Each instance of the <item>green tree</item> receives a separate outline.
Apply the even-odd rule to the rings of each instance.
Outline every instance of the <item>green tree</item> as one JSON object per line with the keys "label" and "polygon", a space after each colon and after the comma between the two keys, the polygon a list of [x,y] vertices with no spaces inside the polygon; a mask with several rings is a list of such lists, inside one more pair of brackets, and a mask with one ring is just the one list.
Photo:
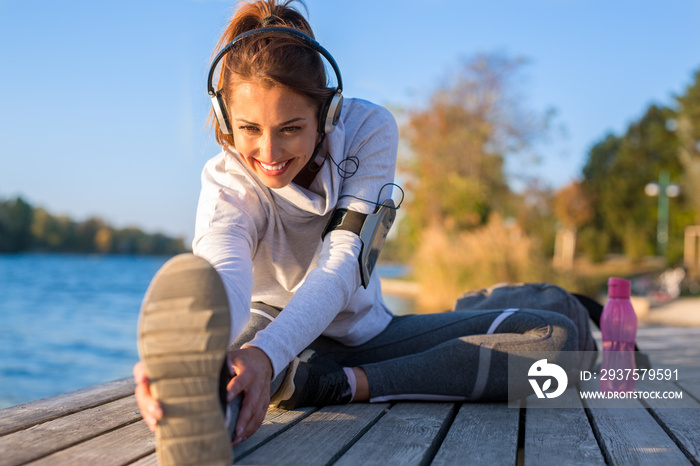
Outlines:
{"label": "green tree", "polygon": [[549,115],[539,115],[524,108],[516,84],[526,61],[497,55],[478,55],[474,59],[464,62],[457,73],[450,77],[447,84],[434,93],[427,107],[408,111],[402,135],[407,147],[400,164],[410,197],[405,220],[411,241],[415,245],[420,239],[420,232],[429,226],[440,225],[450,231],[457,232],[484,224],[492,211],[513,211],[513,197],[505,178],[503,168],[506,157],[521,153],[546,131]]}
{"label": "green tree", "polygon": [[682,95],[675,97],[678,104],[678,114],[675,126],[679,140],[678,157],[684,169],[684,174],[682,180],[685,196],[687,196],[695,212],[694,219],[694,224],[700,224],[700,177],[700,69],[694,75],[694,79]]}
{"label": "green tree", "polygon": [[116,231],[100,218],[91,218],[82,222],[76,222],[66,216],[53,216],[42,208],[34,208],[20,197],[13,200],[0,201],[0,253],[12,253],[28,251],[86,253],[115,253],[173,255],[186,250],[183,238],[173,238],[160,233],[148,234],[136,228],[128,228]]}
{"label": "green tree", "polygon": [[[661,170],[669,171],[672,181],[681,180],[683,169],[677,156],[679,144],[678,139],[669,121],[673,121],[675,114],[670,108],[651,105],[639,121],[630,124],[624,136],[619,137],[609,134],[592,148],[583,170],[582,189],[590,201],[593,208],[593,218],[584,228],[581,237],[582,246],[592,257],[600,259],[606,252],[618,252],[634,258],[655,253],[656,227],[658,215],[656,198],[647,197],[644,193],[645,184],[658,179]],[[673,244],[679,244],[679,236],[687,219],[689,211],[682,198],[674,203],[670,233],[674,239]],[[677,248],[669,251],[669,258],[676,259],[679,253]]]}
{"label": "green tree", "polygon": [[[504,174],[504,164],[508,158],[527,154],[537,140],[547,134],[551,113],[538,113],[526,108],[517,84],[526,61],[494,54],[478,56],[462,63],[458,70],[431,97],[427,106],[408,110],[402,128],[402,149],[399,168],[407,193],[406,205],[399,228],[402,244],[409,252],[417,280],[423,285],[424,292],[438,290],[436,281],[441,281],[441,299],[449,301],[456,290],[482,285],[484,280],[527,280],[521,271],[526,270],[534,273],[532,258],[541,252],[541,244],[516,225],[516,218],[525,202],[511,191]],[[502,245],[517,245],[525,253],[503,267],[507,252],[495,250],[493,239],[496,231],[503,238]],[[475,269],[474,261],[463,260],[466,254],[476,258],[475,248],[483,248],[485,253],[478,255],[481,265]],[[479,275],[477,269],[494,272]]]}
{"label": "green tree", "polygon": [[33,209],[31,205],[24,201],[20,196],[15,199],[0,203],[0,252],[8,252],[12,253],[25,251],[29,249],[32,243],[31,228],[33,216]]}

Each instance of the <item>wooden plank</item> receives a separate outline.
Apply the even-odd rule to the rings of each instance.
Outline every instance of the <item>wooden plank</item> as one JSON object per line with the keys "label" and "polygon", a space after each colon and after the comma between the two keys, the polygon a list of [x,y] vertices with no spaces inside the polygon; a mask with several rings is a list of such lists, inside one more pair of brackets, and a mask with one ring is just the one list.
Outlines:
{"label": "wooden plank", "polygon": [[250,454],[236,459],[244,464],[290,465],[307,464],[327,464],[335,460],[357,440],[363,433],[369,429],[384,412],[389,405],[383,404],[356,403],[342,406],[329,406],[313,413],[294,426]]}
{"label": "wooden plank", "polygon": [[[687,456],[694,458],[695,462],[700,464],[700,403],[684,393],[682,399],[661,399],[650,398],[643,401],[651,410],[652,414],[680,447]],[[638,390],[669,392],[679,392],[679,387],[670,382],[656,382],[646,381],[637,385]]]}
{"label": "wooden plank", "polygon": [[134,462],[129,465],[130,466],[158,466],[157,456],[154,451],[154,453],[153,453]]}
{"label": "wooden plank", "polygon": [[43,422],[126,397],[134,394],[135,385],[132,379],[123,379],[90,387],[0,410],[0,436],[15,432]]}
{"label": "wooden plank", "polygon": [[21,464],[31,461],[95,437],[103,433],[134,422],[141,419],[135,399],[133,395],[132,396],[37,425],[24,430],[0,437],[0,449],[3,453],[0,459],[1,466]]}
{"label": "wooden plank", "polygon": [[652,326],[648,327],[640,326],[637,333],[637,341],[638,345],[642,351],[651,351],[660,350],[665,351],[677,349],[681,349],[694,348],[698,351],[697,342],[700,337],[700,328],[679,327],[667,326],[662,327],[656,326]]}
{"label": "wooden plank", "polygon": [[558,400],[572,408],[547,408],[547,400],[540,400],[533,395],[527,399],[527,407],[525,420],[524,445],[524,465],[556,466],[564,464],[571,465],[604,465],[605,461],[592,430],[576,388],[570,388],[563,393]]}
{"label": "wooden plank", "polygon": [[[293,410],[286,410],[270,407],[267,413],[263,424],[257,432],[247,440],[238,445],[234,449],[234,463],[244,456],[262,445],[292,426],[318,408],[301,408]],[[131,466],[157,466],[157,457],[155,453],[139,459],[131,464]]]}
{"label": "wooden plank", "polygon": [[[697,386],[700,386],[700,366],[698,367],[684,367],[678,370],[682,370],[682,377],[678,376],[681,380],[693,383]],[[700,360],[700,356],[696,359]]]}
{"label": "wooden plank", "polygon": [[240,458],[267,442],[295,424],[317,409],[308,407],[291,410],[286,410],[270,407],[267,412],[262,425],[251,437],[234,448],[234,458]]}
{"label": "wooden plank", "polygon": [[440,439],[454,415],[455,408],[453,403],[400,403],[391,408],[366,434],[345,453],[335,465],[340,466],[371,465],[383,466],[389,464],[412,465],[426,464],[437,450]]}
{"label": "wooden plank", "polygon": [[678,383],[678,386],[682,388],[686,394],[687,393],[697,400],[700,400],[700,381],[684,381]]}
{"label": "wooden plank", "polygon": [[436,456],[431,464],[435,466],[440,465],[449,466],[459,464],[516,464],[518,449],[518,437],[520,409],[507,407],[506,403],[465,403],[461,407],[444,440]]}
{"label": "wooden plank", "polygon": [[42,458],[29,464],[33,466],[73,466],[77,464],[109,466],[120,466],[129,464],[155,451],[155,438],[143,421],[134,423]]}
{"label": "wooden plank", "polygon": [[[592,425],[597,438],[603,449],[607,461],[612,464],[626,465],[630,464],[641,465],[670,465],[691,464],[684,454],[640,402],[634,399],[616,400],[584,399],[583,403],[589,410]],[[581,383],[581,390],[596,390],[599,386],[598,380]]]}

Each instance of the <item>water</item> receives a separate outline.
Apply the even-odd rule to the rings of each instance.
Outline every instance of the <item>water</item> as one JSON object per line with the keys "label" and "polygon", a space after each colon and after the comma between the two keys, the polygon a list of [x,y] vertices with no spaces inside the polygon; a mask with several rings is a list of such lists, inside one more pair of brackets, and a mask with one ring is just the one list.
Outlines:
{"label": "water", "polygon": [[151,277],[168,258],[163,257],[86,256],[81,255],[0,255],[0,408],[6,407],[129,376],[138,357],[136,342],[136,329],[140,304]]}
{"label": "water", "polygon": [[[133,366],[138,359],[136,333],[139,310],[143,296],[153,275],[168,258],[161,257],[60,255],[27,254],[23,255],[0,255],[0,409],[97,384],[131,376]],[[410,300],[385,296],[386,304],[397,313],[404,313],[413,308]],[[384,276],[395,277],[406,271],[399,266],[377,265],[377,272]]]}

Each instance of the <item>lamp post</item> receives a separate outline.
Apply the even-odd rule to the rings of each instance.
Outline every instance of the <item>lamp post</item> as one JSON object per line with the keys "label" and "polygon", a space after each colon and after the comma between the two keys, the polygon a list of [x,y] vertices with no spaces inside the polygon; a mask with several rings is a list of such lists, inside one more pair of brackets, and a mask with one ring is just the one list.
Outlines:
{"label": "lamp post", "polygon": [[668,243],[669,206],[669,198],[676,197],[680,194],[680,186],[675,183],[670,183],[670,178],[669,174],[665,169],[660,172],[658,182],[649,182],[645,187],[645,192],[649,197],[658,196],[658,210],[657,233],[657,251],[659,255],[664,256],[666,252]]}

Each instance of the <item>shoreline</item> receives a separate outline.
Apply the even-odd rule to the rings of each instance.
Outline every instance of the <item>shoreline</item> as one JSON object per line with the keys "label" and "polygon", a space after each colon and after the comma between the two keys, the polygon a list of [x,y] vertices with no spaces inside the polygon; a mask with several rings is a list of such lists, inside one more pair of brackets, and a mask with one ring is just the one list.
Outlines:
{"label": "shoreline", "polygon": [[[640,326],[694,327],[700,327],[700,297],[681,297],[667,303],[650,306],[647,298],[632,296],[633,305],[637,313]],[[405,299],[416,299],[421,291],[418,283],[407,280],[381,277],[382,293],[394,297]]]}
{"label": "shoreline", "polygon": [[382,277],[380,280],[383,295],[384,294],[402,298],[417,298],[420,292],[420,287],[418,283],[402,279],[386,278]]}

